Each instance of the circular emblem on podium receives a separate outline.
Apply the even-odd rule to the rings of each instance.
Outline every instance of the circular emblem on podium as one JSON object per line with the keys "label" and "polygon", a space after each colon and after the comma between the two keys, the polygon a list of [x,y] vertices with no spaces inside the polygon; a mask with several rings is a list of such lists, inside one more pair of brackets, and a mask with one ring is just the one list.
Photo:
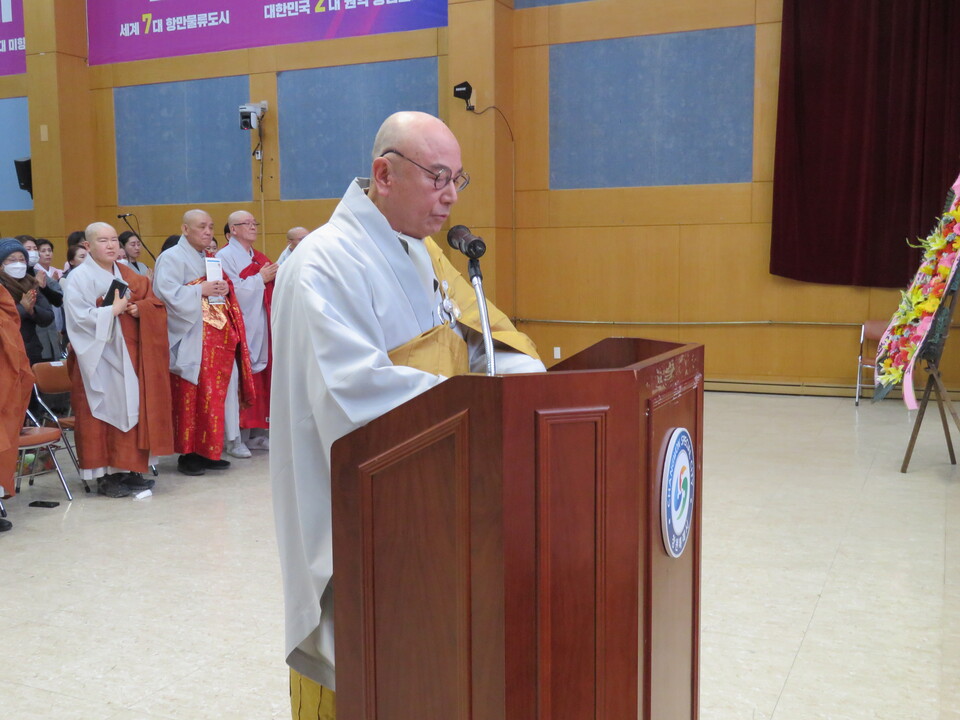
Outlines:
{"label": "circular emblem on podium", "polygon": [[695,479],[694,454],[691,434],[684,428],[675,428],[670,435],[661,476],[661,524],[663,541],[666,552],[673,558],[679,558],[686,546],[692,523],[695,492]]}

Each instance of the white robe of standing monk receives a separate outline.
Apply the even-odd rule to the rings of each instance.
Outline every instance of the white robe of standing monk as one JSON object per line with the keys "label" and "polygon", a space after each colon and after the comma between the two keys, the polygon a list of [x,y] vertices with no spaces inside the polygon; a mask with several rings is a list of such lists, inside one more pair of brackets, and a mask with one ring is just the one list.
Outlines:
{"label": "white robe of standing monk", "polygon": [[114,279],[123,281],[115,265],[112,273],[99,266],[91,255],[70,273],[71,281],[65,289],[64,302],[66,329],[79,366],[90,411],[93,417],[126,432],[138,423],[140,407],[139,382],[128,351],[119,320],[111,306],[97,307],[97,301],[104,296]]}
{"label": "white robe of standing monk", "polygon": [[253,372],[257,373],[266,368],[269,358],[268,326],[269,320],[264,302],[265,285],[262,276],[257,272],[245,278],[240,277],[241,272],[253,262],[253,253],[247,249],[235,238],[231,237],[228,244],[218,251],[216,257],[221,260],[223,271],[233,282],[235,296],[244,319],[247,343]]}
{"label": "white robe of standing monk", "polygon": [[[436,279],[420,240],[405,238],[409,254],[387,220],[365,194],[367,180],[354,180],[328,223],[306,237],[279,270],[272,302],[273,360],[271,476],[286,607],[286,653],[289,666],[325,687],[335,689],[332,576],[333,572],[330,472],[331,446],[337,439],[443,381],[444,377],[390,361],[389,352],[444,322]],[[495,351],[499,371],[532,372],[545,370],[540,360],[507,349]],[[483,371],[485,362],[480,335],[461,326],[455,330],[467,339],[471,369]]]}

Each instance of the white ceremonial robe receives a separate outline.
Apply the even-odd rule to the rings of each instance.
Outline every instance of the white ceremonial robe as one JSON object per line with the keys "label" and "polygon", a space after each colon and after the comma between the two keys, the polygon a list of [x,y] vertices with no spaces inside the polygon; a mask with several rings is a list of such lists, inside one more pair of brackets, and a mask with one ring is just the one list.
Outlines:
{"label": "white ceremonial robe", "polygon": [[114,316],[112,306],[96,307],[97,300],[103,297],[114,279],[123,280],[115,264],[111,273],[98,265],[92,256],[88,257],[70,273],[70,281],[65,288],[64,305],[66,328],[81,374],[88,404],[92,416],[125,432],[138,424],[140,405],[139,382],[130,358],[118,317]]}
{"label": "white ceremonial robe", "polygon": [[244,320],[246,337],[253,373],[257,373],[266,368],[269,358],[268,325],[269,320],[264,302],[265,283],[259,273],[243,278],[239,274],[253,262],[253,253],[245,248],[236,238],[231,237],[228,244],[218,251],[216,255],[221,261],[224,274],[230,277],[233,283],[235,296]]}
{"label": "white ceremonial robe", "polygon": [[[279,269],[272,304],[273,358],[270,460],[274,508],[283,578],[286,610],[285,649],[289,666],[325,686],[335,690],[335,664],[332,615],[332,577],[333,573],[330,468],[330,449],[335,440],[443,381],[443,377],[391,362],[388,352],[440,323],[436,293],[426,286],[414,262],[400,244],[397,233],[363,192],[367,181],[354,180],[328,223],[307,236]],[[497,361],[522,372],[544,370],[541,362],[512,351],[497,352]],[[526,362],[513,360],[519,354]]]}
{"label": "white ceremonial robe", "polygon": [[154,271],[153,286],[154,293],[166,305],[168,334],[170,350],[170,372],[195,385],[198,381],[203,345],[203,328],[201,284],[186,285],[198,278],[206,276],[205,254],[194,249],[182,235],[178,243],[158,256]]}
{"label": "white ceremonial robe", "polygon": [[291,256],[292,250],[289,244],[284,250],[279,257],[277,261],[278,264],[281,264]]}

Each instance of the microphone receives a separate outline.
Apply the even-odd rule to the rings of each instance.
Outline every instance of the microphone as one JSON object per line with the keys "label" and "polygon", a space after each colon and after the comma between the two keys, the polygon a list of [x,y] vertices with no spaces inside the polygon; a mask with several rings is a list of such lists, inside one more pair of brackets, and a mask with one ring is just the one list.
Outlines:
{"label": "microphone", "polygon": [[116,218],[121,219],[134,215],[134,213],[124,213],[122,214],[118,214]]}
{"label": "microphone", "polygon": [[448,231],[447,238],[449,245],[471,259],[479,259],[485,253],[486,247],[482,238],[473,235],[467,227],[463,225],[456,225]]}

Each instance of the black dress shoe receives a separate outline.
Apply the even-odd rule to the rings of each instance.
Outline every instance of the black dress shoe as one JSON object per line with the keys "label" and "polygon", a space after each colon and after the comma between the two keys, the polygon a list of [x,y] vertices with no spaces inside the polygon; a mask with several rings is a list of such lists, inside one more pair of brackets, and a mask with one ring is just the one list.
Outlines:
{"label": "black dress shoe", "polygon": [[0,532],[9,531],[13,527],[12,523],[8,520],[0,518]]}
{"label": "black dress shoe", "polygon": [[145,478],[141,473],[133,472],[124,473],[120,481],[134,492],[138,492],[151,489],[155,486],[155,480],[151,478]]}
{"label": "black dress shoe", "polygon": [[228,461],[220,459],[214,460],[207,458],[203,456],[197,455],[201,462],[203,467],[207,469],[215,469],[217,470],[229,468],[231,463]]}
{"label": "black dress shoe", "polygon": [[132,492],[130,488],[124,485],[116,473],[103,476],[97,479],[97,490],[98,494],[113,498],[120,498],[129,496]]}
{"label": "black dress shoe", "polygon": [[194,453],[180,455],[178,459],[177,468],[180,473],[192,476],[204,475],[205,471],[203,462],[204,458]]}

